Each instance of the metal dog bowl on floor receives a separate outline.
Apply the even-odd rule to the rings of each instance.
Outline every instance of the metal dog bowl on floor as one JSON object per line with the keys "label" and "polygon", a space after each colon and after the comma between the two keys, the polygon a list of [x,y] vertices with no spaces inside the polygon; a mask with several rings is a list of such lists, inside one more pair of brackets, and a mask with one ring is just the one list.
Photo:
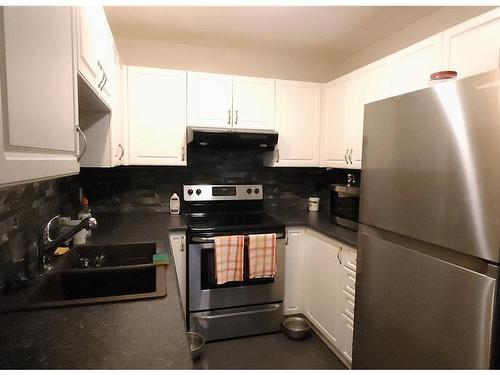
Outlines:
{"label": "metal dog bowl on floor", "polygon": [[188,335],[188,339],[193,360],[195,360],[199,358],[201,354],[202,349],[205,343],[205,340],[203,336],[195,332],[188,332],[187,335]]}
{"label": "metal dog bowl on floor", "polygon": [[307,337],[311,330],[311,326],[307,319],[300,317],[290,317],[285,319],[282,323],[283,329],[289,338],[296,340],[300,340]]}

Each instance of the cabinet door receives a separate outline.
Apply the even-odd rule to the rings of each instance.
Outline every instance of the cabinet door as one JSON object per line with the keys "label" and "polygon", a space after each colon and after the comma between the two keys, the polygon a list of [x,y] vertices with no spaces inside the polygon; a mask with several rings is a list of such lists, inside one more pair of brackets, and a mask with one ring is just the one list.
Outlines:
{"label": "cabinet door", "polygon": [[445,69],[457,71],[460,78],[496,69],[500,67],[500,7],[447,30],[444,32],[443,47],[444,55],[443,60]]}
{"label": "cabinet door", "polygon": [[99,89],[99,85],[105,77],[101,66],[100,56],[101,50],[100,48],[101,44],[103,28],[101,23],[102,19],[101,13],[103,7],[93,6],[83,6],[78,8],[78,70],[97,92]]}
{"label": "cabinet door", "polygon": [[115,59],[116,63],[114,69],[114,82],[113,86],[114,90],[113,95],[113,106],[111,120],[111,139],[112,161],[113,166],[115,166],[127,164],[126,160],[128,159],[128,151],[126,147],[125,136],[127,132],[126,123],[124,120],[124,115],[126,103],[125,99],[126,95],[125,90],[126,75],[120,62],[117,51],[115,49]]}
{"label": "cabinet door", "polygon": [[312,166],[319,166],[319,139],[321,95],[321,83],[277,80],[276,85],[276,129],[279,133],[278,144],[273,153],[267,153],[265,161],[266,165],[281,167],[296,166],[301,167]]}
{"label": "cabinet door", "polygon": [[443,35],[441,33],[424,40],[400,51],[390,56],[390,80],[391,90],[390,95],[394,96],[428,87],[430,76],[433,72],[439,71],[441,66],[442,44]]}
{"label": "cabinet door", "polygon": [[113,99],[115,80],[115,65],[116,65],[114,49],[114,42],[112,33],[108,24],[106,16],[102,7],[100,9],[100,20],[99,24],[101,29],[100,36],[99,54],[103,72],[104,72],[104,80],[101,85],[100,94],[103,99],[111,108],[113,104]]}
{"label": "cabinet door", "polygon": [[128,106],[129,128],[129,164],[144,165],[186,165],[185,149],[186,142],[186,72],[174,70],[158,69],[138,67],[128,67]]}
{"label": "cabinet door", "polygon": [[304,267],[305,229],[303,228],[291,228],[287,228],[287,232],[285,256],[285,279],[284,302],[284,314],[295,314],[302,313],[303,309],[303,303]]}
{"label": "cabinet door", "polygon": [[270,130],[274,129],[274,116],[275,84],[275,80],[271,79],[235,76],[233,79],[233,109],[234,113],[233,128],[250,129],[259,129]]}
{"label": "cabinet door", "polygon": [[182,306],[185,313],[186,309],[186,253],[185,232],[175,232],[170,235],[170,241],[174,259],[177,278],[178,283],[179,287],[179,291],[181,296]]}
{"label": "cabinet door", "polygon": [[76,159],[77,90],[76,83],[76,61],[74,31],[75,18],[74,9],[70,7],[16,7],[11,6],[2,8],[0,28],[3,32],[4,54],[1,58],[5,65],[0,77],[3,84],[1,90],[2,113],[0,127],[0,184],[65,175],[79,172],[79,168]]}
{"label": "cabinet door", "polygon": [[339,286],[339,264],[337,258],[337,254],[339,254],[339,246],[333,241],[312,231],[307,231],[306,280],[306,315],[321,332],[335,345],[338,340],[338,333],[337,320],[338,305],[337,298]]}
{"label": "cabinet door", "polygon": [[187,105],[188,126],[211,127],[224,127],[231,128],[233,123],[232,104],[232,76],[215,74],[188,72]]}
{"label": "cabinet door", "polygon": [[351,138],[351,147],[349,157],[350,167],[359,169],[361,168],[364,116],[364,108],[365,104],[375,101],[383,99],[390,96],[390,86],[388,78],[388,62],[385,60],[381,60],[365,67],[353,73],[353,88],[352,107],[349,111],[351,114],[352,122],[350,138]]}
{"label": "cabinet door", "polygon": [[350,136],[351,132],[350,127],[352,125],[349,111],[350,107],[350,94],[352,90],[352,79],[350,75],[347,75],[329,83],[324,86],[323,95],[323,105],[321,135],[321,156],[320,167],[349,168],[348,152],[350,152],[351,140]]}

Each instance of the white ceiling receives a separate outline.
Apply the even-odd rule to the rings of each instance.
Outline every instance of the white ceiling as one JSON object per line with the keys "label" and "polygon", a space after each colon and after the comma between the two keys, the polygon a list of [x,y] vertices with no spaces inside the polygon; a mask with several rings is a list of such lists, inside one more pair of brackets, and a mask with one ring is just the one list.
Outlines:
{"label": "white ceiling", "polygon": [[361,6],[357,7],[341,6],[309,6],[290,7],[278,6],[260,7],[236,6],[232,7],[208,6],[185,7],[181,6],[107,6],[105,10],[115,37],[145,39],[202,46],[282,54],[294,56],[309,56],[330,61],[339,61],[385,37],[438,9],[440,7],[394,6]]}

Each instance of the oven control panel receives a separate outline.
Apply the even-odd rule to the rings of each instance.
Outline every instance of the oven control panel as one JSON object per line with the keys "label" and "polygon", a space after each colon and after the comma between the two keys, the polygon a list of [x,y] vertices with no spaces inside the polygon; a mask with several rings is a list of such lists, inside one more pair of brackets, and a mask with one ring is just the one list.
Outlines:
{"label": "oven control panel", "polygon": [[183,185],[183,193],[184,201],[217,201],[240,200],[263,200],[263,187],[259,184],[254,185]]}

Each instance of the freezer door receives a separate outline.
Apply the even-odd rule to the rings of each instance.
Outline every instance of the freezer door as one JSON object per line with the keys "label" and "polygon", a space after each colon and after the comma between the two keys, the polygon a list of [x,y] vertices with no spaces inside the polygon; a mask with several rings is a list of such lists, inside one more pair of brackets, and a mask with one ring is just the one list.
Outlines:
{"label": "freezer door", "polygon": [[353,368],[360,369],[484,369],[489,367],[492,354],[492,337],[496,279],[371,235],[360,233],[360,248],[358,252],[358,265],[353,352]]}
{"label": "freezer door", "polygon": [[500,135],[500,70],[491,72],[417,91],[366,105],[365,112],[363,155],[360,202],[360,222],[398,233],[499,263],[500,233]]}

